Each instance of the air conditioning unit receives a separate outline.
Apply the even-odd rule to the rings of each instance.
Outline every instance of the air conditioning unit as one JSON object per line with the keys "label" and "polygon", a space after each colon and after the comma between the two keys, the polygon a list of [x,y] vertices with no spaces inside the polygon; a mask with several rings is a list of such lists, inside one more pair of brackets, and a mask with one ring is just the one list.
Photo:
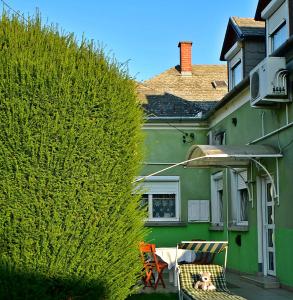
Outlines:
{"label": "air conditioning unit", "polygon": [[250,73],[250,88],[251,106],[256,107],[262,107],[271,105],[276,103],[289,102],[289,99],[287,91],[287,78],[286,61],[284,57],[267,57],[254,68]]}

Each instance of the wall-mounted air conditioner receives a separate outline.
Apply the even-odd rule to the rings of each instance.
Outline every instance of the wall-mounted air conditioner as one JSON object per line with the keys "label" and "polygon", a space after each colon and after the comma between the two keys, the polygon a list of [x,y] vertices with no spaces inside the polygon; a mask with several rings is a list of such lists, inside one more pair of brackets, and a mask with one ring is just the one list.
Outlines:
{"label": "wall-mounted air conditioner", "polygon": [[250,73],[250,92],[251,106],[256,107],[262,107],[282,102],[289,102],[289,99],[287,91],[287,78],[286,61],[284,57],[267,57],[254,68]]}

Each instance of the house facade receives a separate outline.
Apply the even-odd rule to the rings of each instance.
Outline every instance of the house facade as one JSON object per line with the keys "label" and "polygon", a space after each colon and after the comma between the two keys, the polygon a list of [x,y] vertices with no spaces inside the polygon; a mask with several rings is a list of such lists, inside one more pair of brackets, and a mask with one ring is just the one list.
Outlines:
{"label": "house facade", "polygon": [[[147,121],[143,128],[146,139],[145,156],[141,176],[149,175],[184,160],[190,146],[194,143],[207,144],[208,123],[203,118],[218,102],[227,92],[227,78],[225,65],[193,65],[191,56],[192,42],[179,42],[180,61],[179,65],[169,69],[149,80],[141,83],[138,88],[139,95],[146,113]],[[205,183],[209,181],[209,170],[200,170],[196,172],[183,166],[179,166],[154,176],[149,177],[141,184],[144,190],[143,201],[147,208],[146,226],[151,228],[150,240],[155,241],[157,245],[166,246],[174,246],[181,238],[188,239],[194,239],[203,236],[207,238],[209,222],[209,190],[203,185],[198,185],[198,181]],[[193,218],[188,209],[193,200],[203,200],[192,203],[195,205],[201,204],[203,212],[199,223],[187,222]]]}
{"label": "house facade", "polygon": [[[293,155],[293,140],[292,73],[292,45],[293,1],[276,1],[259,1],[256,14],[254,19],[230,18],[220,58],[227,61],[229,81],[229,92],[218,104],[209,117],[209,126],[211,134],[220,131],[225,133],[225,145],[240,145],[249,147],[253,145],[268,145],[275,150],[275,154],[270,157],[265,154],[255,157],[251,156],[249,164],[244,168],[224,168],[220,170],[211,170],[211,230],[217,230],[212,233],[212,239],[221,239],[227,237],[230,243],[229,256],[229,268],[246,273],[269,275],[278,278],[282,286],[293,287],[293,262],[291,255],[293,248],[293,223],[291,215],[293,207],[292,199],[293,187],[290,183],[293,173],[292,169]],[[215,175],[220,176],[223,183],[222,198],[223,207],[218,205],[219,199]],[[237,68],[241,69],[237,77],[233,74],[238,72],[235,68],[235,59],[238,63]],[[241,78],[234,86],[233,77]],[[218,214],[223,216],[219,223]]]}
{"label": "house facade", "polygon": [[[147,141],[146,163],[141,175],[148,175],[180,161],[190,160],[180,165],[150,178],[155,181],[166,176],[178,183],[176,189],[172,190],[170,183],[169,195],[178,194],[180,210],[176,217],[176,222],[157,227],[154,221],[150,239],[160,245],[171,246],[182,240],[190,239],[229,240],[228,268],[242,273],[255,274],[276,278],[283,287],[293,288],[293,219],[291,215],[293,208],[293,184],[291,183],[293,175],[293,108],[292,104],[293,70],[293,0],[259,0],[254,18],[245,18],[233,17],[229,19],[221,53],[221,60],[227,62],[228,84],[228,92],[218,101],[197,118],[196,123],[190,122],[190,126],[182,127],[185,137],[185,143],[178,144],[174,134],[177,130],[169,132],[153,120],[149,120],[145,126]],[[146,184],[146,189],[152,189],[156,199],[156,185]],[[161,165],[147,164],[160,161]],[[152,200],[152,196],[148,196],[149,206]]]}

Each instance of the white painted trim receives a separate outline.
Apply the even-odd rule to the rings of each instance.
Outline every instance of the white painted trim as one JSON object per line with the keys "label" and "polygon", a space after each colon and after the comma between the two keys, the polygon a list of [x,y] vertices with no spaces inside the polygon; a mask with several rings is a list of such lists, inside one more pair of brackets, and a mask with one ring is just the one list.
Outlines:
{"label": "white painted trim", "polygon": [[214,113],[214,114],[210,122],[210,126],[209,129],[213,128],[215,126],[219,123],[224,119],[229,116],[235,111],[248,102],[250,102],[250,90],[248,86],[246,89],[245,89],[240,93],[229,103]]}
{"label": "white painted trim", "polygon": [[279,181],[279,160],[280,159],[276,158],[276,188],[277,192],[276,190],[277,194],[277,204],[279,207],[280,203],[280,196]]}
{"label": "white painted trim", "polygon": [[[272,210],[273,220],[272,224],[268,224],[266,220],[268,216],[267,215],[267,184],[270,183],[272,184],[270,176],[264,176],[261,181],[262,212],[262,216],[263,238],[263,253],[264,269],[263,267],[264,272],[264,276],[270,275],[272,276],[276,276],[276,257],[275,236],[276,232],[275,215],[275,203],[273,197],[273,195],[271,195],[272,200],[271,202]],[[268,260],[269,262],[268,253],[269,251],[274,253],[273,254],[274,266],[274,270],[268,270]],[[273,230],[273,247],[269,247],[268,242],[267,232],[269,229]]]}
{"label": "white painted trim", "polygon": [[264,227],[265,221],[265,211],[264,213],[265,205],[265,191],[266,177],[263,177],[261,181],[261,205],[262,221],[262,229],[263,234],[262,237],[262,241],[263,249],[262,247],[263,255],[263,270],[264,276],[266,276],[268,275],[267,271],[267,254],[266,256],[267,248],[267,242],[266,231]]}
{"label": "white painted trim", "polygon": [[155,129],[166,130],[179,130],[177,129],[186,130],[206,130],[208,129],[208,125],[205,121],[204,124],[194,123],[186,124],[188,123],[154,123],[156,124],[147,123],[143,124],[142,129],[145,130]]}
{"label": "white painted trim", "polygon": [[262,223],[263,225],[262,208],[262,203],[261,182],[261,178],[259,177],[256,178],[257,194],[257,226],[258,246],[258,263],[263,265],[262,266],[264,269],[263,252],[263,228]]}
{"label": "white painted trim", "polygon": [[235,54],[236,54],[241,50],[242,46],[242,42],[237,41],[228,51],[225,55],[224,58],[227,61],[232,59]]}

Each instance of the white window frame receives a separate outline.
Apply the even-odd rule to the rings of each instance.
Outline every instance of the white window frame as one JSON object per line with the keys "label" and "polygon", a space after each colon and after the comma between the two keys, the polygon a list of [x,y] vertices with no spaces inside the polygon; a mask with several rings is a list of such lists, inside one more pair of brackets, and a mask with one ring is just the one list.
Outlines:
{"label": "white window frame", "polygon": [[285,27],[287,39],[286,40],[289,38],[289,21],[288,4],[288,0],[272,0],[268,5],[262,12],[262,15],[261,13],[262,18],[266,20],[266,42],[268,55],[269,55],[277,49],[273,49],[273,41],[274,35],[283,25],[284,23]]}
{"label": "white window frame", "polygon": [[[226,54],[224,58],[228,61],[228,68],[229,86],[229,90],[232,90],[237,84],[243,80],[243,50],[242,43],[240,42],[236,42]],[[235,84],[234,85],[233,78],[233,69],[239,64],[240,64],[240,68],[241,78],[239,82]]]}
{"label": "white window frame", "polygon": [[[223,200],[224,194],[224,190],[223,173],[222,171],[211,175],[211,213],[212,211],[211,221],[212,225],[223,226],[224,220],[224,198]],[[222,213],[223,219],[221,222],[220,218],[221,214],[220,208],[221,209],[219,198],[219,191],[221,191],[222,189],[222,198],[223,202]]]}
{"label": "white window frame", "polygon": [[[146,180],[139,185],[139,191],[143,194],[148,194],[148,218],[144,221],[153,222],[176,222],[180,221],[180,176],[151,176]],[[166,218],[164,217],[158,218],[154,218],[152,214],[153,206],[153,194],[175,194],[175,217]]]}
{"label": "white window frame", "polygon": [[[234,88],[243,78],[243,70],[242,61],[240,57],[231,67],[231,87]],[[236,79],[235,73],[236,75],[236,69],[238,70],[237,73],[239,72],[240,74],[240,80],[236,82],[235,77]]]}
{"label": "white window frame", "polygon": [[[240,191],[246,188],[248,197],[249,197],[249,195],[247,183],[247,169],[234,169],[232,170],[231,171],[231,183],[232,213],[232,221],[234,225],[243,226],[248,226],[248,220],[241,220],[241,196]],[[247,199],[247,200],[249,204],[249,199]]]}

